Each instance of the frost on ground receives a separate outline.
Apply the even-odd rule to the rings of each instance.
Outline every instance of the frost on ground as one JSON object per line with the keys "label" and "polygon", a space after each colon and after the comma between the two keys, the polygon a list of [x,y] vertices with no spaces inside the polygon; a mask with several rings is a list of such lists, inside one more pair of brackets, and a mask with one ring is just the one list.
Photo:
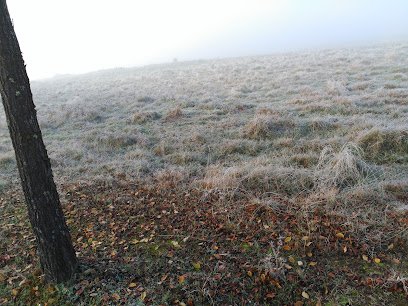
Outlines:
{"label": "frost on ground", "polygon": [[[408,145],[408,43],[396,43],[361,48],[328,50],[217,60],[186,62],[110,70],[32,82],[32,89],[44,138],[61,192],[65,195],[64,206],[70,219],[76,246],[89,259],[98,250],[115,262],[133,256],[128,249],[122,251],[127,257],[111,255],[131,242],[114,226],[106,231],[123,235],[109,244],[91,235],[95,217],[103,210],[117,209],[110,222],[119,222],[120,209],[139,212],[152,203],[147,197],[141,207],[129,205],[141,194],[153,194],[155,207],[151,207],[152,218],[161,217],[156,225],[165,227],[167,242],[156,241],[157,245],[137,251],[177,257],[187,267],[192,266],[186,259],[194,261],[196,272],[176,271],[179,278],[172,280],[177,292],[170,288],[168,301],[188,302],[196,293],[203,304],[250,299],[267,302],[330,301],[337,305],[366,303],[367,294],[373,295],[372,305],[398,303],[392,292],[406,293],[407,265],[402,259],[407,257]],[[0,192],[16,184],[18,175],[3,110],[0,114]],[[178,250],[162,250],[162,244],[189,236],[187,243],[202,243],[212,262],[201,262],[203,268],[199,268],[194,247],[191,254]],[[140,291],[159,296],[167,276],[153,273],[153,266]],[[223,246],[226,255],[218,255],[219,242],[216,237],[243,239],[238,246]],[[229,296],[217,286],[223,281],[226,287],[235,276],[243,287]],[[187,219],[162,213],[185,210],[190,219],[198,218],[197,228],[187,228]],[[138,216],[122,223],[147,229],[147,219]],[[371,289],[359,295],[360,288],[348,278],[353,271],[358,271],[358,286],[368,285]],[[202,229],[209,238],[214,234],[214,241],[201,242],[195,235]],[[135,187],[119,187],[115,197],[106,191],[126,182]],[[195,202],[207,208],[190,216],[191,207]],[[187,197],[172,201],[159,195],[167,192],[177,198],[181,193]],[[330,279],[336,269],[343,269],[344,278]],[[242,271],[223,269],[235,260]],[[8,205],[2,204],[2,209],[21,222]],[[7,221],[4,237],[14,237]],[[74,202],[92,209],[83,211],[73,207]],[[213,227],[207,224],[213,217],[222,228]],[[107,298],[118,301],[113,288]],[[12,245],[0,237],[0,246]],[[10,198],[0,196],[0,200],[7,202]],[[80,232],[86,223],[86,233]],[[165,218],[172,226],[166,227]],[[192,194],[200,195],[190,200]],[[194,278],[190,283],[183,280]]]}
{"label": "frost on ground", "polygon": [[[356,49],[330,50],[257,57],[166,64],[135,68],[118,69],[32,82],[32,88],[41,126],[57,179],[63,182],[80,179],[90,179],[124,174],[135,177],[149,177],[164,169],[178,169],[191,178],[201,179],[213,165],[227,167],[248,163],[261,156],[268,160],[270,165],[294,167],[301,170],[314,167],[323,148],[330,145],[339,148],[348,142],[354,142],[363,149],[366,159],[377,164],[405,168],[408,156],[408,128],[406,119],[408,92],[408,45],[401,43]],[[0,110],[0,158],[1,178],[6,179],[15,174],[15,165],[3,111]]]}

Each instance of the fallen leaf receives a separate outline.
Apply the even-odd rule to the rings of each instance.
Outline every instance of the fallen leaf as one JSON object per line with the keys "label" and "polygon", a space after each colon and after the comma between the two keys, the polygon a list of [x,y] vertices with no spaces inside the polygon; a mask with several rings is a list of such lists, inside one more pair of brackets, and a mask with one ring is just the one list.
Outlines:
{"label": "fallen leaf", "polygon": [[278,288],[282,288],[278,280],[274,279],[272,279],[270,280],[271,284],[272,284]]}
{"label": "fallen leaf", "polygon": [[179,284],[183,284],[185,282],[186,276],[184,273],[182,276],[181,274],[178,278],[178,282]]}
{"label": "fallen leaf", "polygon": [[393,262],[396,264],[400,264],[401,262],[399,259],[395,258],[394,257]]}
{"label": "fallen leaf", "polygon": [[287,251],[291,250],[291,247],[288,245],[284,245],[283,248],[283,250]]}
{"label": "fallen leaf", "polygon": [[339,238],[344,238],[345,237],[343,233],[342,232],[338,232],[337,234],[336,232],[336,237]]}
{"label": "fallen leaf", "polygon": [[309,294],[307,292],[303,291],[302,293],[302,297],[306,298],[304,299],[309,299]]}
{"label": "fallen leaf", "polygon": [[156,283],[160,285],[167,279],[168,275],[168,274],[166,274],[162,276],[159,282]]}
{"label": "fallen leaf", "polygon": [[309,263],[309,266],[316,266],[317,264],[317,262],[313,262],[313,261]]}
{"label": "fallen leaf", "polygon": [[289,236],[285,238],[284,241],[286,243],[290,242],[292,239],[292,238],[293,237]]}
{"label": "fallen leaf", "polygon": [[368,256],[366,255],[362,255],[362,258],[363,260],[368,262],[369,260]]}
{"label": "fallen leaf", "polygon": [[140,300],[143,301],[144,301],[147,295],[147,292],[146,291],[142,292],[142,294],[140,296]]}
{"label": "fallen leaf", "polygon": [[194,262],[196,263],[193,262],[192,264],[195,270],[200,270],[201,268],[201,263],[199,262]]}
{"label": "fallen leaf", "polygon": [[377,264],[378,264],[382,261],[378,258],[374,258],[374,262]]}
{"label": "fallen leaf", "polygon": [[[84,289],[83,287],[82,287],[78,289],[75,293],[78,297],[79,296],[83,293]],[[34,288],[36,287],[32,288],[35,292],[36,291],[38,290],[38,287],[37,290]]]}
{"label": "fallen leaf", "polygon": [[133,288],[137,287],[137,283],[131,282],[128,286],[129,288]]}
{"label": "fallen leaf", "polygon": [[117,301],[121,300],[120,299],[120,295],[118,293],[114,293],[113,295],[112,293],[112,298],[116,300]]}
{"label": "fallen leaf", "polygon": [[176,241],[172,240],[171,242],[170,240],[170,244],[175,248],[180,248],[181,247],[179,243]]}

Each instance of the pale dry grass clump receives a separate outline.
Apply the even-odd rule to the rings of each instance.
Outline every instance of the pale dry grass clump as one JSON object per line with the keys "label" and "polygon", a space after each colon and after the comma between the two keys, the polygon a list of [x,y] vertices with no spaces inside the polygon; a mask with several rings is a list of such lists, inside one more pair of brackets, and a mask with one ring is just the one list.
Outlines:
{"label": "pale dry grass clump", "polygon": [[173,167],[168,169],[163,169],[156,171],[153,175],[154,181],[157,185],[158,187],[163,189],[174,188],[181,188],[188,179],[189,175],[184,168],[177,168]]}
{"label": "pale dry grass clump", "polygon": [[305,123],[306,126],[312,134],[318,133],[323,131],[324,132],[325,132],[337,129],[341,126],[339,122],[334,118],[320,119],[322,118],[313,118]]}
{"label": "pale dry grass clump", "polygon": [[378,163],[395,162],[404,163],[408,162],[408,130],[404,129],[379,129],[372,129],[364,133],[358,137],[357,142],[362,149],[364,149],[366,158]]}
{"label": "pale dry grass clump", "polygon": [[256,114],[254,118],[245,125],[244,130],[244,136],[251,139],[255,139],[276,138],[284,135],[288,130],[293,129],[294,123],[291,119],[262,114]]}
{"label": "pale dry grass clump", "polygon": [[138,144],[140,146],[146,146],[148,142],[147,138],[142,134],[136,131],[129,131],[115,132],[107,131],[103,133],[91,133],[88,136],[87,146],[88,145],[97,149],[118,150]]}
{"label": "pale dry grass clump", "polygon": [[138,100],[136,101],[146,103],[151,103],[155,101],[155,99],[149,96],[143,96],[136,99]]}
{"label": "pale dry grass clump", "polygon": [[176,107],[171,109],[166,113],[165,118],[167,120],[173,120],[181,118],[183,116],[183,112],[181,107],[179,106]]}
{"label": "pale dry grass clump", "polygon": [[198,181],[199,186],[208,189],[234,189],[239,188],[242,177],[242,173],[238,167],[231,167],[225,168],[220,165],[209,165],[206,170],[203,179]]}
{"label": "pale dry grass clump", "polygon": [[344,95],[347,91],[347,89],[344,81],[334,80],[331,80],[327,81],[327,92],[331,95],[339,96]]}
{"label": "pale dry grass clump", "polygon": [[150,121],[156,120],[161,118],[161,115],[158,113],[154,111],[150,111],[146,112],[141,111],[133,114],[130,118],[130,123],[135,124],[142,124],[147,122]]}
{"label": "pale dry grass clump", "polygon": [[217,154],[218,152],[219,157],[229,158],[234,154],[238,154],[245,155],[254,156],[258,153],[259,147],[258,143],[252,140],[240,139],[231,139],[233,140],[228,140],[221,144],[220,145],[217,149]]}
{"label": "pale dry grass clump", "polygon": [[152,149],[154,154],[158,156],[165,156],[170,154],[174,151],[172,147],[172,146],[164,141],[161,141]]}
{"label": "pale dry grass clump", "polygon": [[330,146],[325,147],[322,151],[317,165],[315,169],[315,188],[319,189],[338,188],[342,189],[352,187],[363,184],[367,184],[375,178],[375,174],[374,169],[365,162],[362,157],[364,153],[360,147],[353,143],[347,143],[337,152]]}
{"label": "pale dry grass clump", "polygon": [[263,270],[273,277],[277,279],[284,280],[287,272],[291,267],[287,264],[287,260],[284,256],[282,250],[283,242],[280,238],[276,244],[272,242],[270,244],[270,252],[263,258],[262,258],[260,262],[261,268]]}
{"label": "pale dry grass clump", "polygon": [[39,121],[41,128],[59,128],[63,126],[68,122],[74,123],[74,122],[83,124],[98,123],[103,121],[103,111],[104,107],[100,105],[97,106],[93,105],[86,105],[78,103],[73,104],[69,103],[63,105],[58,105],[45,114],[41,118],[39,115]]}
{"label": "pale dry grass clump", "polygon": [[317,164],[319,159],[319,157],[317,154],[313,153],[302,153],[298,154],[295,154],[291,156],[289,160],[291,164],[305,168],[311,168]]}
{"label": "pale dry grass clump", "polygon": [[262,166],[254,167],[249,170],[244,178],[243,184],[243,188],[247,190],[265,192],[272,192],[289,196],[294,196],[300,193],[308,192],[313,186],[313,179],[309,170],[300,168],[280,166],[278,165],[271,165],[267,166]]}
{"label": "pale dry grass clump", "polygon": [[259,194],[267,192],[272,192],[285,195],[295,195],[311,189],[313,185],[313,178],[309,170],[300,168],[288,167],[277,164],[271,164],[270,160],[261,157],[232,167],[213,166],[209,166],[206,170],[204,178],[198,181],[199,185],[207,189],[230,190],[235,189],[250,192],[254,194]]}

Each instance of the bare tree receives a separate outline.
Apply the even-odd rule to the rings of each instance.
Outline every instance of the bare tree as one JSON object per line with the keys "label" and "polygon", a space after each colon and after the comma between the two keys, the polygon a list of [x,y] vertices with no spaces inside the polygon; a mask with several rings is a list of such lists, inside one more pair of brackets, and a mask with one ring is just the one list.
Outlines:
{"label": "bare tree", "polygon": [[0,0],[0,89],[10,134],[15,152],[19,172],[32,228],[36,238],[39,258],[47,280],[53,282],[62,282],[71,278],[77,269],[77,261],[69,232],[61,207],[59,198],[54,181],[50,162],[43,141],[41,131],[39,127],[29,81],[19,45],[7,7],[6,0]]}

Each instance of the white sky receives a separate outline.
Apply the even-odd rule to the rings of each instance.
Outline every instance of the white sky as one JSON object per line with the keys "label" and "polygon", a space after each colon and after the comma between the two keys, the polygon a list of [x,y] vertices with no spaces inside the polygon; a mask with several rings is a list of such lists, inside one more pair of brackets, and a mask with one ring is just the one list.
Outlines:
{"label": "white sky", "polygon": [[171,61],[174,57],[180,60],[262,54],[279,51],[356,43],[366,43],[374,41],[408,39],[408,0],[226,0],[39,0],[8,0],[9,9],[27,66],[28,73],[31,79],[50,77],[56,74],[79,73],[108,68],[141,65]]}

